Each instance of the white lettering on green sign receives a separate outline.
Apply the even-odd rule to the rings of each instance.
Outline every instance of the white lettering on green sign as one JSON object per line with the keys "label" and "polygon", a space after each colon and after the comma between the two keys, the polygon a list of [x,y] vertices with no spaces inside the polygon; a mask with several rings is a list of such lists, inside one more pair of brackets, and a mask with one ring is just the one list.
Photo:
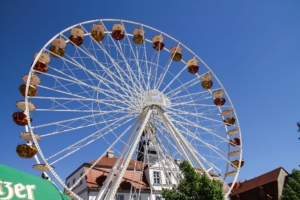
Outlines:
{"label": "white lettering on green sign", "polygon": [[[27,198],[29,200],[34,200],[34,195],[33,190],[37,187],[34,185],[28,185],[24,186],[24,185],[20,183],[13,185],[15,186],[11,185],[14,183],[10,182],[5,182],[0,180],[0,200],[9,200],[13,198],[16,195],[18,198],[23,199]],[[8,192],[4,192],[3,188],[3,184],[7,191]]]}

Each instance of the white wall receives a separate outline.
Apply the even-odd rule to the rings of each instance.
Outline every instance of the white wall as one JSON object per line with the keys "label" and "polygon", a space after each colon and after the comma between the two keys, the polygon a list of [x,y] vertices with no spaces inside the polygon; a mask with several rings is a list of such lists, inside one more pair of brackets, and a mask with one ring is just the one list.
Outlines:
{"label": "white wall", "polygon": [[[66,184],[70,183],[69,184],[71,188],[73,185],[73,180],[75,177],[75,184],[76,182],[79,178],[81,173],[84,173],[84,169],[83,167],[80,169],[75,173],[67,179]],[[77,185],[72,191],[77,194],[80,194],[80,192],[87,188],[85,176],[82,180],[82,184],[78,183]]]}

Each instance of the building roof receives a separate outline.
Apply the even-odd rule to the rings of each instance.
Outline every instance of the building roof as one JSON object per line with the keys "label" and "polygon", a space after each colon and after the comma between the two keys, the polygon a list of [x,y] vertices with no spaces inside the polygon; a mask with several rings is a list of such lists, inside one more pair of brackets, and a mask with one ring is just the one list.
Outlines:
{"label": "building roof", "polygon": [[[143,167],[144,169],[148,166],[147,165],[132,158],[123,177],[121,183],[119,187],[119,190],[130,190],[133,185],[136,189],[141,188],[141,190],[150,190],[150,187],[147,181],[145,176],[142,172]],[[93,188],[100,188],[107,177],[111,169],[115,163],[117,159],[116,157],[111,158],[107,157],[102,157],[95,166],[86,176],[86,182],[88,187]],[[85,165],[83,170],[87,171],[89,168],[89,166]],[[92,165],[95,161],[95,160],[85,164]],[[122,163],[123,159],[121,159],[120,164]],[[143,177],[140,176],[142,175]]]}
{"label": "building roof", "polygon": [[[95,167],[112,168],[118,158],[116,157],[111,158],[104,156],[103,156],[98,162]],[[142,169],[147,167],[147,165],[145,163],[138,161],[134,159],[131,159],[127,168],[127,170],[134,170],[134,169],[138,170],[142,170]],[[120,162],[118,168],[122,164],[123,160],[123,157]],[[97,160],[94,160],[88,163],[89,164],[95,164],[93,163]]]}
{"label": "building roof", "polygon": [[[137,189],[146,190],[150,190],[150,187],[148,183],[144,174],[142,174],[142,171],[137,171],[127,170],[124,175],[122,179],[121,183],[119,187],[119,190],[130,190],[132,185],[133,186]],[[93,168],[86,176],[86,182],[88,187],[93,188],[101,188],[110,171],[110,169],[104,168]],[[88,167],[84,167],[85,172],[87,169],[88,171]],[[141,179],[141,175],[143,175],[142,180]],[[112,182],[114,179],[113,177]]]}
{"label": "building roof", "polygon": [[249,180],[242,182],[242,187],[238,189],[232,190],[232,196],[235,195],[239,194],[244,192],[261,186],[271,182],[277,181],[281,171],[282,170],[288,174],[284,168],[280,167],[264,174]]}

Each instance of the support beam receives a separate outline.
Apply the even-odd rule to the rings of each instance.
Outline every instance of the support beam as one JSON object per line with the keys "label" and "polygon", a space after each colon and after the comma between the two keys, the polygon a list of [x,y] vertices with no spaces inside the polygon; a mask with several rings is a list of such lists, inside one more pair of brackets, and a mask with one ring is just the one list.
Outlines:
{"label": "support beam", "polygon": [[195,153],[191,147],[191,145],[186,139],[179,131],[174,125],[167,114],[159,110],[159,111],[164,119],[165,117],[165,119],[170,126],[173,131],[174,131],[175,135],[175,137],[179,139],[184,146],[185,148],[193,158],[199,166],[209,178],[211,178],[210,174],[207,172],[204,166],[198,158]]}
{"label": "support beam", "polygon": [[126,143],[123,148],[118,158],[114,164],[112,168],[98,194],[96,198],[96,200],[102,200],[104,197],[109,187],[113,177],[114,177],[116,172],[117,172],[118,168],[119,165],[121,160],[124,156],[124,154],[130,147],[130,143],[138,127],[142,121],[143,117],[143,112],[139,117],[131,133],[130,134],[129,138],[127,139]]}
{"label": "support beam", "polygon": [[114,199],[116,192],[117,191],[121,181],[126,171],[130,161],[142,134],[149,119],[152,113],[152,111],[153,107],[151,106],[152,107],[148,109],[143,112],[142,115],[144,116],[146,111],[146,116],[145,116],[137,134],[131,146],[129,151],[124,159],[122,164],[119,169],[118,173],[115,178],[111,185],[110,189],[107,194],[106,199],[109,200],[114,200]]}

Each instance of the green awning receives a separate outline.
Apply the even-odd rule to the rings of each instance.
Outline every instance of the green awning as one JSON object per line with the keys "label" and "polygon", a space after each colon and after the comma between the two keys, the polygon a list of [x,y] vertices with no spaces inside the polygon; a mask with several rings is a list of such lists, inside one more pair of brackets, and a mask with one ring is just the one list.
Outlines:
{"label": "green awning", "polygon": [[47,180],[32,175],[15,169],[10,167],[6,166],[0,164],[0,200],[7,200],[5,199],[14,200],[21,200],[19,199],[28,200],[71,200],[69,197],[61,193],[57,187],[51,182]]}

